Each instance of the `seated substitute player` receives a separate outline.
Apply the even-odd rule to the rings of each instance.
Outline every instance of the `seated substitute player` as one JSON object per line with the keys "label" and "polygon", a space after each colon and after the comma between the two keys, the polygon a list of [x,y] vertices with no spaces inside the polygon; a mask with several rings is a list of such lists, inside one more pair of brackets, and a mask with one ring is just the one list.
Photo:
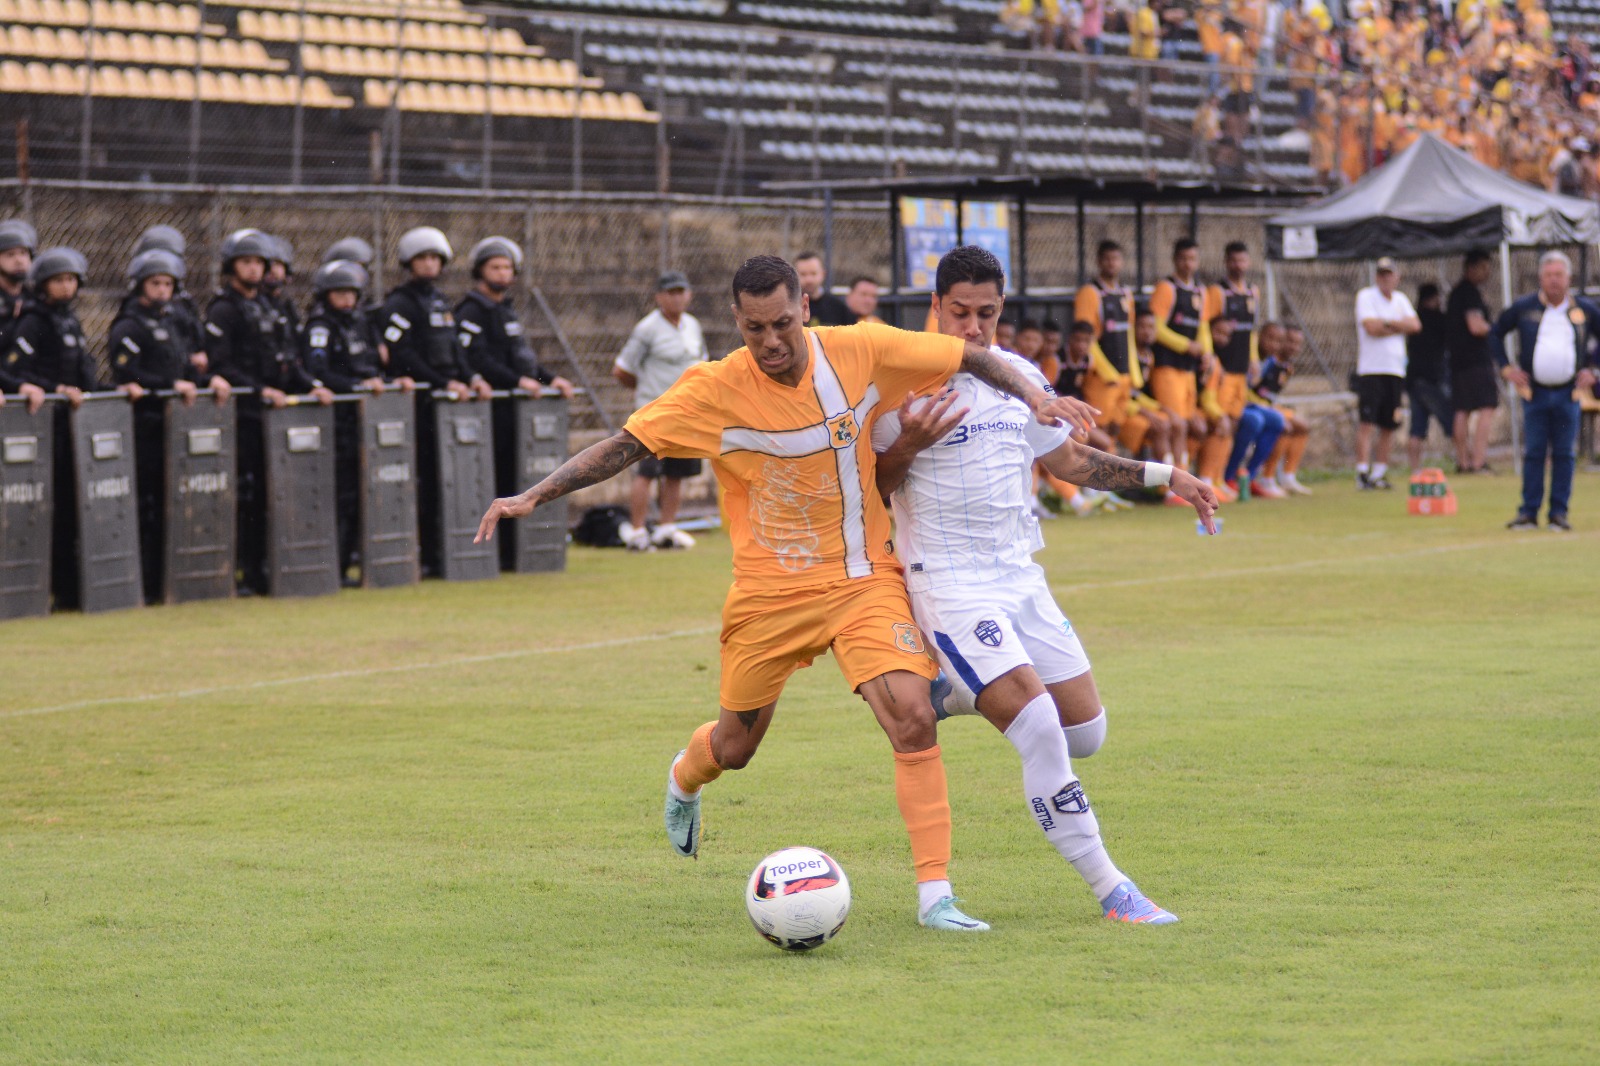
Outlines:
{"label": "seated substitute player", "polygon": [[1299,326],[1291,325],[1270,334],[1263,332],[1263,359],[1253,386],[1254,392],[1284,418],[1286,427],[1263,469],[1263,477],[1285,492],[1296,495],[1311,495],[1313,491],[1298,480],[1297,472],[1309,442],[1310,425],[1292,409],[1283,404],[1281,395],[1294,371],[1293,361],[1304,345],[1304,332]]}
{"label": "seated substitute player", "polygon": [[929,392],[960,370],[1024,400],[1035,417],[1052,425],[1059,416],[1086,426],[1089,407],[1053,396],[984,347],[937,334],[911,333],[876,324],[806,329],[811,312],[793,267],[777,256],[748,259],[734,275],[732,311],[746,346],[720,361],[693,365],[661,396],[632,415],[621,432],[577,454],[543,481],[517,496],[494,500],[481,522],[478,541],[489,539],[500,519],[528,514],[541,504],[614,476],[646,456],[709,459],[724,490],[736,577],[724,609],[721,648],[720,718],[700,726],[670,766],[664,817],[669,842],[680,856],[696,856],[701,836],[701,789],[726,771],[747,766],[765,735],[787,678],[825,650],[832,649],[850,686],[868,703],[895,750],[896,798],[907,826],[918,883],[919,921],[930,928],[976,931],[988,927],[960,913],[949,886],[950,814],[928,683],[937,673],[911,615],[899,562],[891,549],[888,513],[876,488],[875,455],[859,438],[879,398]]}
{"label": "seated substitute player", "polygon": [[[949,382],[950,393],[932,402],[907,401],[873,422],[878,491],[893,495],[897,552],[908,567],[907,581],[914,614],[948,676],[961,682],[968,701],[1015,746],[1022,760],[1024,804],[1054,846],[1088,883],[1109,919],[1165,925],[1178,919],[1143,896],[1107,855],[1095,818],[1069,759],[1094,753],[1104,736],[1104,714],[1083,647],[1051,595],[1043,570],[1030,558],[1044,543],[1027,506],[1028,475],[1036,458],[1063,480],[1110,490],[1169,485],[1209,524],[1217,504],[1213,492],[1188,473],[1164,464],[1129,461],[1072,441],[1067,428],[1039,425],[1019,401],[960,373]],[[980,344],[988,340],[1003,303],[1004,269],[991,253],[972,245],[949,252],[939,263],[933,300],[942,333]],[[1019,371],[1042,387],[1034,369],[1016,362]]]}

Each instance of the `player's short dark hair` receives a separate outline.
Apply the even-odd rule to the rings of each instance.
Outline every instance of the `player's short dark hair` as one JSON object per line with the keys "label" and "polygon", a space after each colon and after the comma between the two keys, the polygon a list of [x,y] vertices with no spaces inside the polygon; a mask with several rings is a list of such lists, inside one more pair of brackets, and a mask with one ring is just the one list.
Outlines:
{"label": "player's short dark hair", "polygon": [[757,297],[769,295],[781,285],[791,300],[799,296],[800,286],[798,276],[793,266],[781,257],[773,255],[759,255],[747,259],[736,271],[732,284],[732,293],[735,304],[739,301],[741,294],[747,293]]}
{"label": "player's short dark hair", "polygon": [[1419,286],[1417,303],[1421,303],[1431,299],[1439,298],[1441,294],[1440,286],[1434,282],[1424,282]]}
{"label": "player's short dark hair", "polygon": [[1020,333],[1026,331],[1042,332],[1042,328],[1040,322],[1031,318],[1023,318],[1017,325],[1017,332]]}
{"label": "player's short dark hair", "polygon": [[1005,270],[997,257],[986,249],[975,245],[963,245],[951,250],[942,257],[936,270],[935,293],[943,298],[955,284],[962,283],[977,285],[993,282],[998,293],[1004,294],[1005,284]]}
{"label": "player's short dark hair", "polygon": [[1191,236],[1184,236],[1179,238],[1174,242],[1172,253],[1174,257],[1188,250],[1198,248],[1198,242]]}
{"label": "player's short dark hair", "polygon": [[1070,331],[1070,335],[1078,335],[1087,334],[1092,335],[1096,332],[1094,325],[1086,320],[1079,319],[1073,322]]}
{"label": "player's short dark hair", "polygon": [[1041,324],[1044,332],[1062,332],[1062,327],[1055,319],[1045,319]]}
{"label": "player's short dark hair", "polygon": [[878,281],[871,276],[861,275],[852,279],[848,287],[852,290],[862,283],[870,283],[877,287]]}
{"label": "player's short dark hair", "polygon": [[801,252],[793,261],[796,265],[801,261],[811,259],[821,261],[822,257],[820,253],[811,250],[807,250]]}
{"label": "player's short dark hair", "polygon": [[1249,246],[1243,241],[1235,240],[1227,243],[1224,250],[1224,254],[1225,258],[1238,253],[1249,253]]}
{"label": "player's short dark hair", "polygon": [[1474,249],[1467,252],[1464,257],[1464,268],[1469,268],[1478,264],[1491,260],[1491,255],[1487,250],[1481,249]]}
{"label": "player's short dark hair", "polygon": [[1098,244],[1096,250],[1096,260],[1111,252],[1123,252],[1122,246],[1116,241],[1109,239],[1103,239]]}

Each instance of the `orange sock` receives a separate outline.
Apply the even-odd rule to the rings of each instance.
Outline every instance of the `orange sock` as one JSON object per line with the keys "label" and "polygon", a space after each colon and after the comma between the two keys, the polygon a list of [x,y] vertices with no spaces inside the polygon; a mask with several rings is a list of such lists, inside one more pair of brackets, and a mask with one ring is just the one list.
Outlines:
{"label": "orange sock", "polygon": [[1225,482],[1224,470],[1233,442],[1232,436],[1222,437],[1214,434],[1207,437],[1201,451],[1200,464],[1202,477],[1209,478],[1215,485]]}
{"label": "orange sock", "polygon": [[896,798],[908,831],[917,882],[948,880],[948,866],[951,854],[951,814],[948,801],[946,777],[939,746],[914,753],[895,753]]}
{"label": "orange sock", "polygon": [[1309,443],[1309,433],[1304,433],[1287,438],[1287,447],[1284,462],[1285,473],[1296,474]]}
{"label": "orange sock", "polygon": [[674,767],[674,776],[678,785],[684,792],[692,794],[721,775],[723,770],[716,762],[712,752],[711,737],[717,722],[707,722],[696,730],[686,748],[684,756]]}
{"label": "orange sock", "polygon": [[[1262,470],[1263,476],[1270,478],[1275,477],[1280,463],[1286,454],[1288,443],[1291,438],[1286,434],[1279,438]],[[1289,472],[1286,465],[1285,472]]]}

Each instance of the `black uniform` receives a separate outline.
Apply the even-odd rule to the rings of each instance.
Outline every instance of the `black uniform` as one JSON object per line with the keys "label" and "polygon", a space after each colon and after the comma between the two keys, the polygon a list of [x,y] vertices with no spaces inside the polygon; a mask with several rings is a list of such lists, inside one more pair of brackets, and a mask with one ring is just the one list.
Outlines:
{"label": "black uniform", "polygon": [[[1168,281],[1173,287],[1175,295],[1173,307],[1165,325],[1174,332],[1191,341],[1198,338],[1206,302],[1205,289],[1197,283],[1186,284],[1169,275]],[[1155,365],[1199,373],[1200,361],[1198,357],[1175,351],[1162,344],[1156,344],[1155,349]]]}
{"label": "black uniform", "polygon": [[1235,289],[1225,282],[1219,287],[1222,295],[1222,317],[1231,321],[1233,329],[1228,342],[1216,352],[1224,374],[1247,375],[1250,370],[1252,343],[1258,324],[1258,301],[1255,286],[1248,285],[1243,289]]}
{"label": "black uniform", "polygon": [[[432,387],[431,402],[439,402],[439,394],[451,380],[467,383],[475,376],[462,352],[450,304],[430,280],[413,279],[391,291],[384,304],[385,324],[382,336],[389,350],[389,373],[395,376],[408,376]],[[425,570],[438,571],[443,541],[437,479],[438,443],[431,407],[420,409],[416,435],[420,476],[418,488],[422,558]]]}
{"label": "black uniform", "polygon": [[1100,330],[1098,341],[1102,352],[1119,374],[1129,374],[1133,324],[1129,312],[1129,290],[1121,285],[1107,287],[1098,277],[1094,283],[1099,296]]}
{"label": "black uniform", "polygon": [[[0,351],[7,350],[22,312],[31,300],[31,293],[25,284],[18,293],[13,294],[0,290]],[[0,390],[9,391],[15,386],[0,384]]]}
{"label": "black uniform", "polygon": [[474,289],[456,305],[455,312],[459,342],[473,371],[480,375],[495,389],[508,390],[516,388],[521,377],[533,377],[543,386],[553,383],[554,375],[540,366],[535,353],[526,340],[523,329],[509,298],[496,301]]}
{"label": "black uniform", "polygon": [[232,386],[257,390],[254,395],[241,397],[238,406],[238,558],[245,585],[259,593],[267,590],[265,464],[260,389],[271,387],[290,394],[308,393],[317,383],[301,364],[294,338],[286,332],[287,323],[273,306],[259,298],[246,296],[230,285],[217,291],[207,309],[205,328],[210,372],[226,379]]}
{"label": "black uniform", "polygon": [[[198,381],[200,377],[188,358],[193,350],[178,311],[171,303],[153,308],[131,294],[124,302],[112,326],[108,346],[112,377],[118,384],[134,382],[151,391],[171,389],[178,380]],[[165,400],[153,395],[141,399],[135,406],[135,450],[143,575],[146,603],[161,601],[165,512]]]}
{"label": "black uniform", "polygon": [[[370,342],[370,325],[362,311],[339,312],[320,300],[312,307],[300,333],[302,359],[308,371],[335,393],[349,393],[365,380],[383,377],[378,351]],[[341,576],[357,561],[360,537],[360,414],[355,404],[341,403],[335,409],[336,481],[337,518]]]}
{"label": "black uniform", "polygon": [[[88,346],[80,321],[70,304],[60,305],[41,302],[30,303],[17,320],[12,337],[0,362],[10,377],[39,386],[49,393],[64,385],[92,392],[105,386]],[[53,536],[52,584],[57,607],[79,606],[79,576],[76,545],[78,533],[77,513],[74,504],[76,488],[68,419],[58,416],[53,432],[55,498]]]}
{"label": "black uniform", "polygon": [[206,333],[194,298],[188,291],[180,289],[167,305],[166,314],[174,348],[188,361],[190,356],[206,349]]}

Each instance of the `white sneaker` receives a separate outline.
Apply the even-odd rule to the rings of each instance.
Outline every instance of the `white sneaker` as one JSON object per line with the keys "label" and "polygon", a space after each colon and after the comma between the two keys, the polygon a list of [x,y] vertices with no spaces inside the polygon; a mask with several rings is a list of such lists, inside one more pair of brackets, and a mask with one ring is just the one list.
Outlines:
{"label": "white sneaker", "polygon": [[1070,499],[1069,505],[1076,515],[1081,518],[1087,518],[1099,508],[1101,501],[1097,498],[1087,498],[1085,492],[1081,490]]}
{"label": "white sneaker", "polygon": [[650,542],[657,547],[667,548],[688,549],[694,547],[696,542],[690,534],[678,528],[675,523],[666,523],[658,526],[650,538]]}
{"label": "white sneaker", "polygon": [[1032,514],[1038,519],[1044,521],[1056,519],[1058,516],[1047,508],[1037,495],[1033,495],[1030,499],[1029,507]]}
{"label": "white sneaker", "polygon": [[632,551],[649,551],[652,547],[648,530],[641,527],[635,527],[631,522],[623,521],[618,528],[618,534],[627,548]]}
{"label": "white sneaker", "polygon": [[1280,487],[1291,494],[1308,496],[1313,494],[1311,489],[1303,485],[1294,473],[1283,473],[1278,478],[1278,483]]}

